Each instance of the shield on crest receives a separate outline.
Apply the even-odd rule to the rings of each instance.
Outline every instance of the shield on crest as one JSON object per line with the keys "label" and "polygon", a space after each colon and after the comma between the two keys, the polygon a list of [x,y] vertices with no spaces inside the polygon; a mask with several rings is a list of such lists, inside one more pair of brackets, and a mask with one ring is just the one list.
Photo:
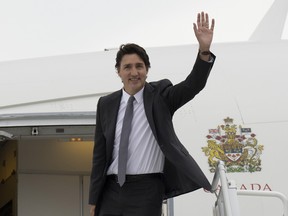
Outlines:
{"label": "shield on crest", "polygon": [[235,162],[241,157],[242,153],[243,152],[242,147],[239,146],[235,148],[228,146],[228,148],[224,148],[224,150],[226,157],[230,159],[231,161]]}

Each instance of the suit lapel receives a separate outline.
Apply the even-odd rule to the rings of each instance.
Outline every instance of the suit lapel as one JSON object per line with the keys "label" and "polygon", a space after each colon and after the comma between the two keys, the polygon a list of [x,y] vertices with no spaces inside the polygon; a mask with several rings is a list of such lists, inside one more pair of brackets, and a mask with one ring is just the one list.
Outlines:
{"label": "suit lapel", "polygon": [[110,99],[108,102],[107,106],[105,107],[106,111],[105,112],[107,116],[106,119],[109,119],[110,122],[107,122],[108,127],[107,128],[107,137],[106,135],[107,143],[107,149],[106,154],[107,152],[107,158],[109,158],[112,154],[114,144],[115,132],[117,120],[118,113],[121,100],[122,92],[122,90],[118,90],[120,91],[115,92],[115,94],[111,95]]}
{"label": "suit lapel", "polygon": [[157,140],[158,140],[155,126],[154,121],[152,110],[153,105],[154,95],[153,93],[154,89],[149,83],[146,83],[144,90],[143,97],[144,103],[144,107],[148,122],[155,138]]}

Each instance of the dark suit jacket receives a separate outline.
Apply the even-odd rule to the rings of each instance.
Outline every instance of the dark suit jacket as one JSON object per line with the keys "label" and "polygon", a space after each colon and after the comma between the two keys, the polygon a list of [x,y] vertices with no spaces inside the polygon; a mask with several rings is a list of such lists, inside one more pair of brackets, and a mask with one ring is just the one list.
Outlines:
{"label": "dark suit jacket", "polygon": [[[161,149],[165,156],[164,174],[165,192],[165,198],[169,198],[201,188],[211,190],[211,185],[195,161],[178,139],[173,128],[172,118],[175,111],[190,100],[204,88],[209,74],[214,62],[206,62],[201,60],[198,56],[191,72],[185,80],[173,86],[171,82],[166,79],[156,82],[146,83],[143,95],[145,112],[150,126],[155,137]],[[89,204],[96,205],[101,195],[106,179],[107,170],[111,162],[114,141],[117,116],[122,94],[122,89],[99,99],[97,107],[96,121],[95,142],[93,153],[93,163],[92,167],[89,200]]]}

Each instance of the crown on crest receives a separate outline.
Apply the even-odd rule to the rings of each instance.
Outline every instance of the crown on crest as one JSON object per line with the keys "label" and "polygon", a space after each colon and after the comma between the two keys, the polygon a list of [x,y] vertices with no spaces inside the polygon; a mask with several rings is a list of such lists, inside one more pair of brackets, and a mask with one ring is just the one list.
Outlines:
{"label": "crown on crest", "polygon": [[228,117],[224,119],[225,124],[233,124],[233,119]]}

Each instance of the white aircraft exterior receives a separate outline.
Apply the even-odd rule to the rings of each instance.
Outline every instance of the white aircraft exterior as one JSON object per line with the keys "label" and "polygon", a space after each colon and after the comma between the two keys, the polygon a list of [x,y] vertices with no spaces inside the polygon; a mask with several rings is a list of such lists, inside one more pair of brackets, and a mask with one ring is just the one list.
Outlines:
{"label": "white aircraft exterior", "polygon": [[[123,86],[114,69],[116,49],[112,49],[98,52],[1,62],[0,67],[1,74],[0,87],[1,96],[0,107],[0,158],[2,166],[0,170],[0,212],[12,212],[17,216],[80,215],[89,216],[89,209],[87,201],[92,154],[96,107],[97,101],[101,96],[119,89]],[[212,182],[216,161],[221,160],[226,163],[229,178],[236,181],[238,190],[271,191],[279,191],[288,197],[288,185],[287,162],[288,144],[287,140],[288,122],[287,82],[288,78],[288,40],[282,40],[281,36],[288,9],[288,0],[276,0],[249,40],[245,42],[213,44],[211,49],[217,57],[206,87],[190,102],[176,112],[174,118],[175,128],[180,139]],[[198,45],[185,45],[181,46],[146,48],[151,60],[152,66],[148,74],[148,81],[168,78],[175,84],[185,78],[191,70],[197,54]],[[173,212],[175,216],[190,215],[212,215],[212,208],[216,199],[214,195],[201,190],[173,198]],[[272,198],[239,197],[241,215],[281,216],[283,212],[280,201]]]}

